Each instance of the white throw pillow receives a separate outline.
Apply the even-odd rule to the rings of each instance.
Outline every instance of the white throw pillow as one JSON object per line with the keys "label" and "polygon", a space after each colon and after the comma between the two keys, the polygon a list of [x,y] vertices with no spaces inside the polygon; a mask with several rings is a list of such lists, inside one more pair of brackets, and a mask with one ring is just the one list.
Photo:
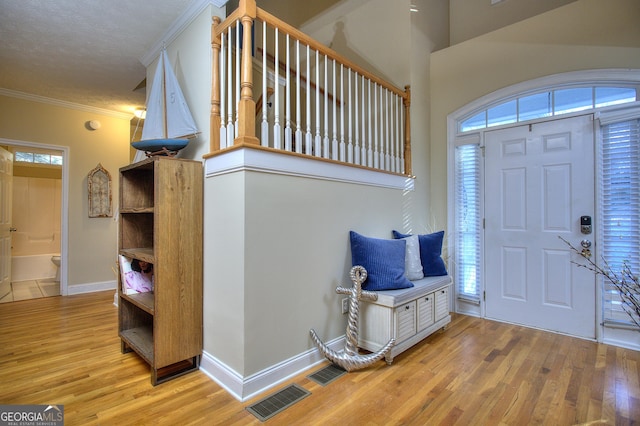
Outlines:
{"label": "white throw pillow", "polygon": [[405,238],[406,242],[405,269],[405,276],[411,281],[418,280],[424,278],[424,274],[420,254],[420,248],[418,235],[413,235]]}

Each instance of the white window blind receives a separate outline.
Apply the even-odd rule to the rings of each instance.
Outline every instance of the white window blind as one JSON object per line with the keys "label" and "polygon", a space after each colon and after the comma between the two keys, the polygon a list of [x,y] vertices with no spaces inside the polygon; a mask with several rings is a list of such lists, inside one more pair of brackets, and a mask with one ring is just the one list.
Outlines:
{"label": "white window blind", "polygon": [[[640,119],[626,119],[625,121],[611,122],[602,125],[601,165],[602,169],[601,188],[602,250],[601,254],[604,260],[614,271],[619,271],[625,261],[634,273],[640,273]],[[632,324],[631,320],[622,307],[618,293],[610,282],[603,280],[603,318],[605,324]]]}
{"label": "white window blind", "polygon": [[478,302],[480,298],[481,274],[481,242],[482,228],[481,205],[481,184],[480,173],[482,150],[477,144],[456,146],[455,155],[455,219],[456,223],[455,242],[456,246],[455,253],[455,274],[458,298]]}

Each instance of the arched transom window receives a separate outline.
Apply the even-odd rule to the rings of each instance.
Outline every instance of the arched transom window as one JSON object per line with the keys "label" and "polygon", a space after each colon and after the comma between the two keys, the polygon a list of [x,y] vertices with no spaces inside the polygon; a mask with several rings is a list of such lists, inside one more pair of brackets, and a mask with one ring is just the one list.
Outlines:
{"label": "arched transom window", "polygon": [[564,87],[525,95],[502,101],[498,104],[472,113],[458,122],[458,132],[463,133],[488,128],[584,111],[638,101],[640,88],[633,86],[619,86],[593,85],[591,86]]}

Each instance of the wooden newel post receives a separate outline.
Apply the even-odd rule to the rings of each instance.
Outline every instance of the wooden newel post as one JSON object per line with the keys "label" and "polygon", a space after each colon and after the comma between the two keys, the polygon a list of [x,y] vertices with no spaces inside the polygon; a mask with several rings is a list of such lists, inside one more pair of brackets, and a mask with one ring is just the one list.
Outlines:
{"label": "wooden newel post", "polygon": [[221,44],[220,36],[215,36],[216,31],[216,26],[220,24],[221,20],[217,16],[213,18],[212,29],[212,38],[211,42],[212,50],[212,83],[211,100],[210,133],[210,152],[212,153],[220,150],[220,128],[221,124],[220,109],[220,92],[219,59]]}
{"label": "wooden newel post", "polygon": [[412,175],[411,158],[411,137],[410,130],[411,132],[410,119],[410,110],[411,96],[410,87],[408,84],[405,88],[406,96],[403,101],[405,113],[405,128],[404,137],[405,135],[404,146],[405,174],[410,176]]}
{"label": "wooden newel post", "polygon": [[252,62],[251,54],[252,50],[251,27],[256,16],[256,5],[255,0],[240,0],[239,9],[241,12],[241,21],[243,33],[243,39],[241,63],[241,88],[240,99],[238,107],[238,136],[235,140],[234,144],[259,144],[259,140],[255,135],[255,114],[256,108],[252,91],[253,85]]}

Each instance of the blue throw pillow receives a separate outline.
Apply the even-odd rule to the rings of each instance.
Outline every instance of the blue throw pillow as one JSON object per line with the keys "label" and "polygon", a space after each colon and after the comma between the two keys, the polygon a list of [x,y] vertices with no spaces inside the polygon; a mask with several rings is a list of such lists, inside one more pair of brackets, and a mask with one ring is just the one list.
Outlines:
{"label": "blue throw pillow", "polygon": [[[441,259],[444,231],[440,231],[432,234],[419,235],[420,255],[423,268],[424,277],[433,276],[440,276],[447,275],[446,267],[442,258]],[[412,234],[403,234],[397,231],[392,230],[394,238],[399,239],[410,236]]]}
{"label": "blue throw pillow", "polygon": [[405,276],[405,260],[406,240],[389,240],[365,237],[351,230],[350,237],[352,260],[352,266],[361,265],[367,270],[367,278],[363,284],[362,289],[372,291],[377,291],[399,289],[413,287],[413,284]]}

